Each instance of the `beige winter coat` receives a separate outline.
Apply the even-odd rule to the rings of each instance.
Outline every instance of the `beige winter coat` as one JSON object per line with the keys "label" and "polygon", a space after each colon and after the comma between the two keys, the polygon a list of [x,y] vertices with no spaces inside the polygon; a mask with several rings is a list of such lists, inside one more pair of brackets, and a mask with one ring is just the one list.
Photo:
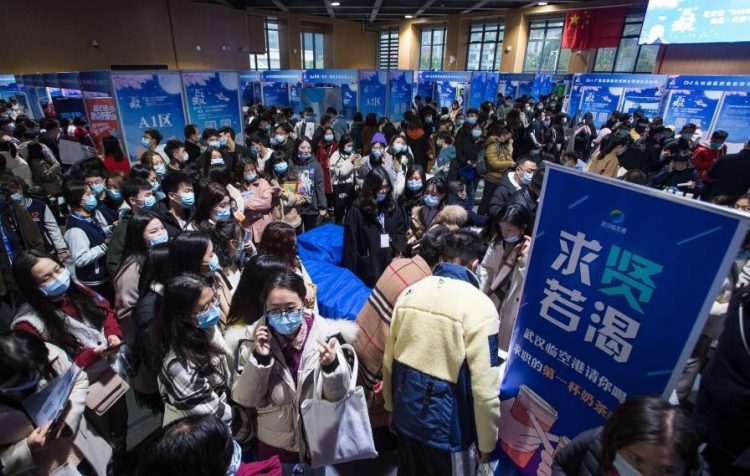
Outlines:
{"label": "beige winter coat", "polygon": [[[245,341],[241,343],[239,361],[239,375],[235,374],[233,379],[232,396],[233,401],[247,408],[257,409],[257,438],[267,445],[293,452],[299,452],[302,461],[307,460],[307,445],[303,438],[302,421],[300,413],[300,407],[303,401],[312,397],[314,389],[314,370],[319,367],[318,350],[318,339],[323,340],[341,331],[341,324],[353,324],[327,320],[315,315],[308,337],[304,345],[296,384],[285,362],[280,344],[275,338],[271,339],[271,363],[267,366],[261,366],[254,357],[256,327],[265,324],[265,318],[248,327],[244,337]],[[338,353],[338,367],[331,373],[322,372],[323,384],[323,397],[330,401],[337,401],[344,397],[348,389],[351,376],[351,370],[343,353],[339,347]]]}
{"label": "beige winter coat", "polygon": [[[62,436],[40,449],[31,451],[25,439],[33,431],[33,425],[25,414],[16,408],[0,403],[0,450],[0,457],[4,475],[48,475],[64,464],[74,468],[85,458],[99,476],[106,475],[106,467],[111,457],[112,449],[106,441],[89,430],[83,414],[86,407],[89,385],[88,379],[85,372],[81,371],[78,375],[62,417],[66,425]],[[72,363],[61,349],[47,342],[50,366],[56,375],[60,375],[67,371]]]}

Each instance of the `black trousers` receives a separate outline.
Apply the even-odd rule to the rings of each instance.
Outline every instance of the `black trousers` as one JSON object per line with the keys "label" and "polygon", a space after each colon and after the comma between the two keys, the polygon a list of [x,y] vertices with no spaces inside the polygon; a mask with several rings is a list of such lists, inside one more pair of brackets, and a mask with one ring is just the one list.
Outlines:
{"label": "black trousers", "polygon": [[302,221],[302,227],[304,232],[307,232],[317,227],[319,223],[319,216],[316,212],[316,214],[305,214],[301,215]]}
{"label": "black trousers", "polygon": [[499,182],[490,181],[486,179],[484,181],[484,186],[482,198],[478,207],[477,213],[486,216],[489,212],[489,208],[493,195],[499,184]]}
{"label": "black trousers", "polygon": [[439,450],[425,444],[400,433],[397,438],[399,461],[398,476],[453,476],[451,453]]}
{"label": "black trousers", "polygon": [[355,198],[355,193],[354,184],[350,183],[346,184],[333,185],[333,202],[335,220],[337,224],[342,224],[345,217],[346,213],[353,202]]}

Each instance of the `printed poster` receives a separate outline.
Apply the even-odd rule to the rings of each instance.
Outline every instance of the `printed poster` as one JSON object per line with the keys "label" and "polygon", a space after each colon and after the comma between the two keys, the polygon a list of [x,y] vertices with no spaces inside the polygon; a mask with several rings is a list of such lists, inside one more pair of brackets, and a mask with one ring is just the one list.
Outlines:
{"label": "printed poster", "polygon": [[720,99],[722,95],[722,91],[710,91],[704,90],[696,91],[684,89],[676,89],[670,91],[669,97],[665,113],[664,122],[666,124],[674,125],[677,131],[681,130],[682,126],[688,123],[694,123],[702,130],[704,138],[706,138],[709,130]]}
{"label": "printed poster", "polygon": [[118,119],[116,107],[112,92],[111,74],[107,71],[80,72],[80,81],[84,103],[91,133],[95,146],[100,154],[104,154],[102,140],[105,136],[114,135],[122,141],[122,134]]}
{"label": "printed poster", "polygon": [[733,91],[725,93],[724,99],[715,124],[713,130],[724,130],[729,133],[727,142],[738,144],[743,144],[750,139],[750,93],[744,92]]}
{"label": "printed poster", "polygon": [[589,86],[584,88],[580,105],[580,114],[582,115],[588,112],[592,112],[594,122],[597,128],[601,128],[608,118],[610,113],[618,109],[619,101],[623,91],[623,87],[593,86]]}
{"label": "printed poster", "polygon": [[391,121],[395,122],[399,122],[403,120],[403,114],[411,109],[412,97],[413,71],[388,71],[388,116]]}
{"label": "printed poster", "polygon": [[359,71],[359,77],[360,99],[361,104],[359,110],[364,117],[369,113],[375,113],[378,117],[386,115],[387,81],[387,71]]}
{"label": "printed poster", "polygon": [[189,122],[198,125],[199,129],[230,127],[237,133],[242,133],[243,129],[240,117],[239,90],[239,75],[235,72],[182,72],[182,79],[185,95]]}

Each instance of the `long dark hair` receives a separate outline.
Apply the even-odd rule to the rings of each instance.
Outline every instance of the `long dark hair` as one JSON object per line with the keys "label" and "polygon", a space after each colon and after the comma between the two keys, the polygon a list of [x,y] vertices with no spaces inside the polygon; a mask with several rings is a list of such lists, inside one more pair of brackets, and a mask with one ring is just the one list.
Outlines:
{"label": "long dark hair", "polygon": [[629,136],[621,136],[611,135],[607,141],[602,146],[600,152],[600,157],[603,157],[614,151],[615,148],[619,146],[627,145],[629,140]]}
{"label": "long dark hair", "polygon": [[114,157],[116,162],[120,162],[124,159],[124,155],[121,148],[119,139],[114,136],[110,135],[102,138],[102,144],[104,151],[104,157],[110,156]]}
{"label": "long dark hair", "polygon": [[150,246],[146,242],[144,238],[144,231],[150,222],[155,219],[161,222],[161,218],[150,212],[146,211],[142,211],[133,215],[127,224],[124,246],[122,256],[125,257],[118,268],[118,272],[129,261],[127,258],[132,257],[140,268],[142,269],[144,263]]}
{"label": "long dark hair", "polygon": [[[225,268],[236,262],[236,256],[230,253],[230,240],[242,241],[242,233],[243,229],[240,223],[236,220],[230,220],[228,221],[218,222],[213,228],[210,233],[210,237],[214,247],[214,252],[217,256],[221,267]],[[239,239],[237,238],[239,234]]]}
{"label": "long dark hair", "polygon": [[[31,269],[43,258],[52,259],[60,268],[64,267],[57,257],[38,250],[33,249],[23,252],[17,256],[13,264],[13,277],[21,293],[32,308],[43,322],[48,333],[50,342],[58,346],[71,355],[80,350],[81,345],[73,335],[69,333],[62,319],[58,316],[59,304],[53,301],[42,293],[32,274]],[[86,320],[98,329],[102,328],[106,313],[84,286],[71,279],[70,287],[66,293],[69,301]]]}
{"label": "long dark hair", "polygon": [[627,400],[614,411],[605,424],[602,436],[602,468],[606,471],[611,469],[617,451],[632,444],[640,442],[667,446],[682,459],[688,470],[687,475],[699,467],[698,449],[700,440],[695,424],[683,411],[658,396],[637,396]]}
{"label": "long dark hair", "polygon": [[21,383],[30,380],[35,373],[48,369],[48,350],[42,339],[27,332],[13,330],[0,335],[0,384],[11,387],[11,382]]}
{"label": "long dark hair", "polygon": [[296,233],[293,227],[283,222],[272,222],[266,226],[257,249],[260,254],[266,254],[274,256],[282,261],[290,270],[295,268],[297,260],[297,240]]}
{"label": "long dark hair", "polygon": [[230,196],[226,188],[220,184],[211,182],[202,190],[196,203],[194,219],[196,226],[202,229],[211,217],[212,209],[221,202],[224,198]]}
{"label": "long dark hair", "polygon": [[214,373],[216,369],[210,357],[217,355],[221,355],[221,351],[213,346],[209,334],[209,329],[201,329],[197,327],[193,310],[205,287],[212,287],[211,279],[196,273],[182,273],[177,275],[168,282],[165,288],[164,303],[164,312],[156,319],[155,330],[158,337],[159,347],[157,362],[161,363],[171,348],[178,358],[195,366],[199,373],[204,375]]}
{"label": "long dark hair", "polygon": [[[375,167],[366,175],[358,198],[355,204],[364,214],[375,217],[380,209],[390,212],[395,208],[395,201],[393,197],[393,186],[387,173],[382,167]],[[384,201],[380,203],[376,201],[376,196],[381,189],[383,181],[387,181],[389,191]]]}
{"label": "long dark hair", "polygon": [[202,260],[211,241],[208,235],[204,233],[195,231],[184,231],[177,236],[170,244],[169,259],[169,267],[171,276],[186,272],[201,274]]}
{"label": "long dark hair", "polygon": [[287,265],[277,257],[272,255],[263,254],[254,256],[248,263],[242,272],[241,277],[232,299],[226,323],[227,327],[239,323],[250,325],[257,321],[263,315],[264,303],[261,298],[266,283],[274,276],[288,271]]}
{"label": "long dark hair", "polygon": [[144,296],[149,290],[153,283],[166,284],[170,276],[169,258],[170,246],[168,243],[161,243],[152,247],[149,251],[142,265],[138,288],[139,296]]}
{"label": "long dark hair", "polygon": [[425,171],[421,165],[417,164],[414,164],[408,167],[405,179],[408,182],[415,173],[419,173],[420,177],[422,181],[422,187],[419,191],[413,192],[406,186],[401,196],[401,200],[405,202],[408,201],[415,201],[420,200],[424,192],[427,181]]}
{"label": "long dark hair", "polygon": [[264,306],[268,297],[273,290],[279,288],[288,290],[298,295],[304,304],[307,290],[303,278],[294,272],[287,271],[272,276],[267,280],[261,298]]}
{"label": "long dark hair", "polygon": [[137,476],[224,476],[231,462],[234,447],[229,429],[216,415],[191,415],[172,422],[163,428],[162,435],[143,455],[138,465]]}
{"label": "long dark hair", "polygon": [[508,223],[521,229],[524,234],[529,234],[533,225],[533,221],[531,216],[526,207],[516,204],[511,204],[501,209],[489,217],[488,223],[483,232],[484,237],[490,240],[494,244],[503,240],[500,228],[501,223]]}
{"label": "long dark hair", "polygon": [[[290,160],[282,150],[275,150],[265,164],[264,173],[266,178],[270,179],[275,178],[280,182],[285,181],[295,181],[297,178],[293,165]],[[282,162],[286,162],[288,167],[286,172],[282,175],[280,175],[274,170],[274,166]]]}

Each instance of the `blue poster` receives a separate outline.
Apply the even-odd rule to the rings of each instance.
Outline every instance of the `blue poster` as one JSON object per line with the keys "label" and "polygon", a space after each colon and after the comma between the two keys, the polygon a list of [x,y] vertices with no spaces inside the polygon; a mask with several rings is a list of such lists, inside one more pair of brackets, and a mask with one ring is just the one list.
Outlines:
{"label": "blue poster", "polygon": [[436,102],[438,107],[446,107],[450,108],[453,102],[458,99],[461,103],[459,92],[460,93],[459,83],[446,81],[437,82],[437,95]]}
{"label": "blue poster", "polygon": [[729,133],[727,142],[738,144],[744,143],[750,139],[750,93],[746,92],[726,92],[717,120],[713,128],[715,130],[724,130]]}
{"label": "blue poster", "polygon": [[542,95],[546,95],[550,93],[552,89],[552,74],[545,74],[539,73],[535,75],[533,86],[532,97],[537,98]]}
{"label": "blue poster", "polygon": [[67,97],[80,98],[82,97],[79,79],[79,73],[75,72],[65,72],[63,73],[58,73],[58,82],[62,92],[62,96]]}
{"label": "blue poster", "polygon": [[498,93],[502,93],[504,96],[508,97],[508,96],[512,98],[516,96],[517,89],[515,85],[512,81],[505,79],[499,79],[498,88]]}
{"label": "blue poster", "polygon": [[189,122],[198,125],[200,129],[211,128],[232,127],[236,134],[243,131],[240,115],[239,92],[239,78],[237,72],[182,72],[182,79],[186,101]]}
{"label": "blue poster", "polygon": [[303,71],[303,84],[306,86],[322,86],[341,87],[343,110],[339,112],[351,121],[359,106],[357,96],[359,76],[357,70],[307,70]]}
{"label": "blue poster", "polygon": [[392,70],[388,72],[388,116],[391,121],[395,122],[399,122],[403,120],[403,114],[411,109],[412,99],[413,71],[398,71]]}
{"label": "blue poster", "polygon": [[623,87],[592,86],[583,87],[582,97],[580,107],[580,113],[584,114],[588,112],[592,113],[595,125],[599,128],[606,122],[610,113],[618,109],[620,98],[623,92]]}
{"label": "blue poster", "polygon": [[517,92],[517,97],[526,96],[533,96],[534,80],[525,80],[516,82]]}
{"label": "blue poster", "polygon": [[77,117],[86,118],[86,112],[83,99],[80,97],[70,97],[56,96],[51,99],[53,104],[57,120],[68,119],[72,119]]}
{"label": "blue poster", "polygon": [[423,100],[428,97],[434,97],[435,81],[431,79],[427,79],[426,73],[431,73],[428,71],[417,71],[414,77],[415,81],[414,96],[419,95]]}
{"label": "blue poster", "polygon": [[19,91],[19,89],[15,75],[0,75],[0,98],[5,99],[9,99],[15,96]]}
{"label": "blue poster", "polygon": [[[263,104],[267,106],[271,106],[292,107],[297,113],[299,110],[300,98],[299,89],[301,88],[302,72],[298,70],[277,70],[275,71],[262,71],[260,77],[263,100]],[[290,85],[294,85],[295,90],[290,92]],[[291,92],[295,94],[290,102]]]}
{"label": "blue poster", "polygon": [[258,93],[260,88],[260,72],[256,71],[244,71],[239,73],[239,77],[241,94],[241,105],[242,107],[246,106],[248,102],[261,102],[261,97],[259,93],[256,97],[256,86]]}
{"label": "blue poster", "polygon": [[719,100],[723,93],[720,91],[711,91],[705,90],[699,91],[683,89],[670,90],[664,116],[664,123],[670,125],[674,125],[678,131],[687,123],[694,123],[701,129],[705,138],[707,135],[718,105]]}
{"label": "blue poster", "polygon": [[496,99],[499,85],[499,78],[498,74],[494,73],[486,73],[485,96],[485,100],[494,103]]}
{"label": "blue poster", "polygon": [[469,93],[468,108],[478,108],[481,104],[483,102],[488,100],[494,102],[495,96],[487,97],[487,80],[488,82],[487,74],[483,72],[474,72],[472,74]]}
{"label": "blue poster", "polygon": [[359,111],[365,116],[369,113],[375,113],[378,117],[386,115],[387,79],[387,71],[359,71],[360,105]]}
{"label": "blue poster", "polygon": [[583,96],[584,86],[576,85],[572,86],[570,95],[568,99],[567,114],[572,117],[575,117],[579,113],[581,100]]}
{"label": "blue poster", "polygon": [[102,93],[107,96],[111,96],[112,92],[111,73],[108,71],[91,71],[87,72],[81,72],[79,75],[80,88],[85,92],[94,93]]}
{"label": "blue poster", "polygon": [[747,0],[684,0],[678,1],[662,0],[649,2],[640,36],[639,42],[649,44],[667,44],[741,42],[750,41],[750,18]]}
{"label": "blue poster", "polygon": [[263,104],[267,106],[274,106],[289,107],[290,103],[289,92],[289,84],[280,82],[262,82]]}
{"label": "blue poster", "polygon": [[620,109],[623,112],[631,114],[637,111],[642,111],[649,119],[659,114],[661,102],[663,98],[663,89],[659,87],[652,87],[650,88],[626,88],[623,99],[623,103]]}
{"label": "blue poster", "polygon": [[[650,394],[669,396],[700,334],[721,283],[728,274],[747,229],[747,218],[738,213],[619,181],[548,165],[518,316],[513,331],[506,370],[501,387],[500,459],[498,475],[537,475],[559,446],[567,444],[580,432],[602,425],[611,412],[629,397]],[[655,235],[654,230],[670,230]]]}
{"label": "blue poster", "polygon": [[183,107],[182,90],[179,72],[162,72],[158,73],[111,73],[118,106],[124,132],[124,141],[130,161],[136,161],[145,150],[140,143],[144,130],[150,128],[157,128],[164,137],[162,144],[173,138],[183,139],[186,122]]}

